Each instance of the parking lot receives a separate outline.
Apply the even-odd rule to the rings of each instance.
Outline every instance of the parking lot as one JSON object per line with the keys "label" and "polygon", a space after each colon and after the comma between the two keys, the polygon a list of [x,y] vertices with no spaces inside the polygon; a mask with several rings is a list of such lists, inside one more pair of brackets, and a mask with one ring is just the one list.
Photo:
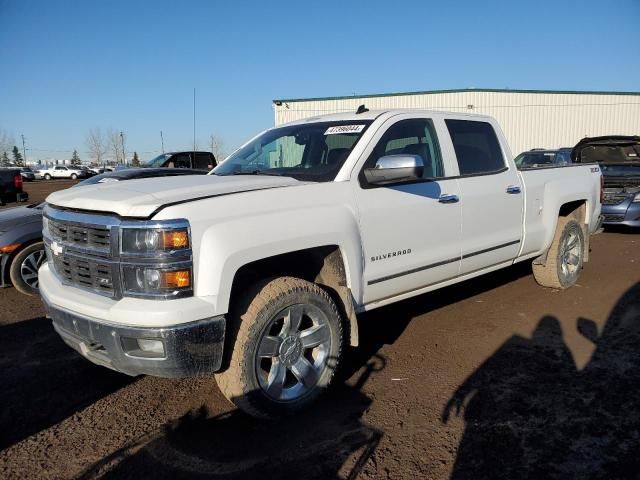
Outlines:
{"label": "parking lot", "polygon": [[[370,312],[360,318],[361,348],[349,351],[342,377],[333,390],[307,412],[280,422],[260,422],[236,411],[222,396],[211,377],[171,380],[149,377],[131,378],[91,364],[69,349],[52,329],[37,298],[22,296],[12,289],[0,290],[0,355],[2,386],[0,397],[0,476],[4,478],[254,478],[448,478],[453,475],[468,478],[612,478],[633,477],[640,467],[639,428],[640,335],[632,320],[640,320],[640,235],[630,230],[607,231],[593,238],[591,262],[587,264],[577,286],[563,292],[539,287],[534,281],[528,263]],[[70,186],[72,181],[26,183],[31,202],[43,200],[49,191]]]}

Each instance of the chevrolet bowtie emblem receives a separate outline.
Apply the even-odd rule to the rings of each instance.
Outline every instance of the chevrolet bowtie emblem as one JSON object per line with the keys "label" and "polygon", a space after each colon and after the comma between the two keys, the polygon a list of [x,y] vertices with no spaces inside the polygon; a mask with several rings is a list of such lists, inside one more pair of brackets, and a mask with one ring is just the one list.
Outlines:
{"label": "chevrolet bowtie emblem", "polygon": [[55,242],[54,241],[51,245],[51,250],[53,254],[57,256],[63,253],[63,246],[60,245]]}

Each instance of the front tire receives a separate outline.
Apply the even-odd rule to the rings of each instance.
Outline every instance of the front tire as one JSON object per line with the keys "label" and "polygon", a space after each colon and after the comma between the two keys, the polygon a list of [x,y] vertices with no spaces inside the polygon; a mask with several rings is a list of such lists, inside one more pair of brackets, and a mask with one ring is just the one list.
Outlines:
{"label": "front tire", "polygon": [[46,259],[46,256],[43,242],[37,242],[27,247],[19,252],[12,261],[9,273],[11,281],[15,288],[20,292],[27,295],[37,295],[39,291],[38,274],[39,269]]}
{"label": "front tire", "polygon": [[72,174],[71,177],[72,180],[76,180],[78,178],[77,174]]}
{"label": "front tire", "polygon": [[555,236],[549,249],[545,266],[533,263],[533,273],[537,282],[542,286],[558,289],[565,289],[575,285],[583,265],[585,244],[583,228],[573,217],[560,217],[557,224]]}
{"label": "front tire", "polygon": [[52,178],[50,174],[45,174],[44,177],[45,180],[51,180],[51,178]]}
{"label": "front tire", "polygon": [[334,302],[327,292],[314,283],[291,277],[282,277],[258,283],[238,305],[237,314],[230,322],[236,322],[237,332],[228,368],[215,376],[221,392],[240,409],[253,416],[264,418],[275,418],[291,414],[310,404],[330,385],[341,357],[343,338],[342,319]]}

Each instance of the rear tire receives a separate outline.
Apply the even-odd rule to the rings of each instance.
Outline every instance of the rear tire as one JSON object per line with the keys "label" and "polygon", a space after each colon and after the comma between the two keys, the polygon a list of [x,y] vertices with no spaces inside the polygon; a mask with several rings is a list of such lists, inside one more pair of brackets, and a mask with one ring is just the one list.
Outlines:
{"label": "rear tire", "polygon": [[536,280],[541,286],[559,289],[565,289],[574,285],[577,281],[580,272],[583,266],[585,244],[583,227],[572,217],[559,217],[554,238],[549,248],[545,265],[533,264],[533,273]]}
{"label": "rear tire", "polygon": [[237,314],[232,316],[230,324],[237,332],[231,354],[229,366],[226,370],[214,376],[224,396],[246,413],[260,418],[277,418],[291,414],[310,404],[331,384],[341,357],[343,338],[342,320],[335,304],[330,295],[316,284],[294,277],[282,277],[257,283],[238,304]]}
{"label": "rear tire", "polygon": [[43,242],[38,242],[28,246],[19,252],[12,261],[9,272],[11,281],[15,288],[20,292],[27,295],[36,295],[39,293],[38,286],[38,269],[46,260],[46,256]]}

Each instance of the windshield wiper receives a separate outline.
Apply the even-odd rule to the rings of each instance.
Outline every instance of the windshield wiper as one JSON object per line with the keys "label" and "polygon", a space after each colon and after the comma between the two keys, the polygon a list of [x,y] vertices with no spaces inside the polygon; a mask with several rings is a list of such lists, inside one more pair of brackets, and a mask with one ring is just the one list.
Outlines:
{"label": "windshield wiper", "polygon": [[270,172],[268,171],[256,169],[254,170],[246,171],[242,171],[232,172],[227,174],[223,174],[223,176],[226,175],[254,175],[259,176],[257,175],[263,176],[261,175],[268,176],[288,176],[281,173]]}

